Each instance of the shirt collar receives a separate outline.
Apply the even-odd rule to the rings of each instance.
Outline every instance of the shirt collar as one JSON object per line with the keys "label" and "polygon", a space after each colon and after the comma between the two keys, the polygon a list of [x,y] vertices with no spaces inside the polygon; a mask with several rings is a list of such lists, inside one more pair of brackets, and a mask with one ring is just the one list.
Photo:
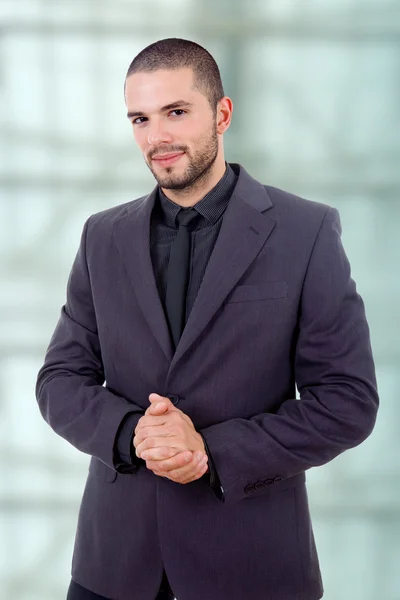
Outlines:
{"label": "shirt collar", "polygon": [[[220,217],[228,205],[230,198],[236,183],[237,177],[230,165],[226,162],[226,169],[224,174],[217,184],[199,201],[194,205],[195,209],[204,217],[205,221],[202,219],[202,226],[214,224]],[[164,223],[170,227],[177,228],[176,221],[176,217],[179,211],[182,207],[169,199],[163,192],[159,186],[158,200],[159,206],[159,216]]]}

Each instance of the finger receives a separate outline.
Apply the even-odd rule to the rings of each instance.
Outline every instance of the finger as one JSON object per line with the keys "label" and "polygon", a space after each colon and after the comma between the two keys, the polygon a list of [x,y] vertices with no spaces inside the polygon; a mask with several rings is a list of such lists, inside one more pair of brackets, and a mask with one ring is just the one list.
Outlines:
{"label": "finger", "polygon": [[176,440],[176,432],[172,432],[171,428],[149,427],[139,430],[133,439],[133,444],[136,449],[142,444],[141,450],[142,452],[146,449],[156,448],[159,445],[161,440],[162,444],[160,445],[169,445],[166,443],[164,443],[166,438],[173,438]]}
{"label": "finger", "polygon": [[135,429],[142,429],[143,427],[163,425],[171,422],[171,417],[172,419],[171,413],[163,415],[156,415],[148,414],[141,417],[137,424]]}
{"label": "finger", "polygon": [[185,484],[200,478],[202,477],[207,470],[208,466],[206,456],[205,463],[202,460],[200,463],[194,458],[185,466],[173,471],[168,472],[167,476],[173,480],[179,483]]}
{"label": "finger", "polygon": [[189,483],[189,482],[194,480],[199,479],[208,471],[208,461],[207,461],[200,463],[204,466],[201,467],[200,465],[200,470],[196,477],[195,478],[185,482],[185,483]]}
{"label": "finger", "polygon": [[147,438],[138,444],[136,440],[132,443],[135,447],[135,452],[138,457],[146,460],[146,458],[141,455],[146,452],[147,457],[156,459],[161,458],[168,458],[170,455],[164,455],[163,450],[160,455],[159,448],[174,448],[178,451],[183,452],[185,451],[184,442],[181,442],[177,436],[164,436],[157,438]]}
{"label": "finger", "polygon": [[141,417],[138,422],[135,428],[135,433],[140,430],[146,427],[152,426],[167,425],[171,425],[171,423],[175,423],[179,422],[179,417],[175,416],[178,414],[175,410],[175,414],[171,412],[167,412],[159,415],[148,413]]}
{"label": "finger", "polygon": [[[175,470],[184,466],[188,464],[192,459],[192,451],[183,451],[176,448],[164,448],[165,459],[156,460],[146,459],[146,465],[149,469],[161,474],[165,475],[170,471]],[[172,450],[171,454],[172,455],[168,456],[168,450]]]}
{"label": "finger", "polygon": [[205,464],[201,463],[198,467],[198,470],[185,475],[171,475],[171,472],[167,473],[154,469],[153,472],[158,475],[165,479],[169,479],[177,483],[186,484],[201,478],[208,470],[208,466],[207,461]]}
{"label": "finger", "polygon": [[192,453],[190,452],[175,448],[158,448],[157,451],[164,450],[164,452],[160,452],[160,456],[163,453],[166,457],[154,460],[149,457],[146,461],[146,467],[153,471],[155,474],[164,475],[168,474],[168,469],[170,470],[178,468],[187,464],[191,460],[192,456],[191,455],[188,462],[186,457],[188,454],[192,455]]}
{"label": "finger", "polygon": [[149,416],[156,415],[160,415],[164,414],[168,412],[166,403],[157,403],[157,405],[150,405],[145,412],[145,416],[151,415]]}
{"label": "finger", "polygon": [[[183,455],[188,452],[176,447],[164,446],[163,447],[159,447],[145,450],[141,453],[140,453],[140,457],[148,463],[156,462],[160,463],[172,458],[178,455]],[[182,464],[185,464],[185,460],[181,460]],[[191,457],[191,453],[189,459],[189,461]]]}
{"label": "finger", "polygon": [[174,457],[158,463],[149,464],[149,468],[156,469],[163,475],[165,475],[176,481],[182,482],[186,480],[192,480],[203,474],[198,475],[199,471],[203,468],[203,464],[199,464],[198,457],[203,457],[208,463],[208,457],[201,452],[197,452],[193,453],[192,459],[188,462],[185,461],[185,451]]}

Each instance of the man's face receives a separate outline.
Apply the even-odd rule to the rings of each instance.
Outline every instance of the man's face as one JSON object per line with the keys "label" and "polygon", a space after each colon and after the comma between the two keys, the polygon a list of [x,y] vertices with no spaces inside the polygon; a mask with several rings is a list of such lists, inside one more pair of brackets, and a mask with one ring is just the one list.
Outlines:
{"label": "man's face", "polygon": [[159,70],[152,72],[140,72],[130,75],[126,81],[125,96],[129,119],[132,124],[135,138],[142,152],[147,165],[162,188],[179,190],[192,186],[194,182],[207,177],[218,155],[218,137],[215,118],[208,100],[203,94],[193,88],[193,71],[187,68],[176,70]]}

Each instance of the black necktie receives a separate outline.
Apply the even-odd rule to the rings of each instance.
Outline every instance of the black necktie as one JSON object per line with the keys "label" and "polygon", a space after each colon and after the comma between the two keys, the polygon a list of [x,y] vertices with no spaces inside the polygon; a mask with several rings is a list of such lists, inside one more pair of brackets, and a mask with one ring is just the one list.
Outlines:
{"label": "black necktie", "polygon": [[194,222],[200,215],[194,208],[188,209],[181,209],[176,217],[179,227],[176,237],[171,247],[167,277],[166,298],[165,303],[167,316],[174,344],[176,349],[185,325],[186,307],[186,297],[188,282],[190,254],[190,231],[194,226]]}

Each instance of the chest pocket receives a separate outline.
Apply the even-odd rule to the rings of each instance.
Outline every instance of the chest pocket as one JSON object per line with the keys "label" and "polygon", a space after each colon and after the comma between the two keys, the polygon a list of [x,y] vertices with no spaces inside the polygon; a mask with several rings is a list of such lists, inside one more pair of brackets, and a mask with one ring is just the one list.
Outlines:
{"label": "chest pocket", "polygon": [[288,294],[288,284],[286,280],[279,281],[270,281],[258,284],[242,285],[235,287],[226,300],[227,303],[247,302],[278,298],[285,298]]}

